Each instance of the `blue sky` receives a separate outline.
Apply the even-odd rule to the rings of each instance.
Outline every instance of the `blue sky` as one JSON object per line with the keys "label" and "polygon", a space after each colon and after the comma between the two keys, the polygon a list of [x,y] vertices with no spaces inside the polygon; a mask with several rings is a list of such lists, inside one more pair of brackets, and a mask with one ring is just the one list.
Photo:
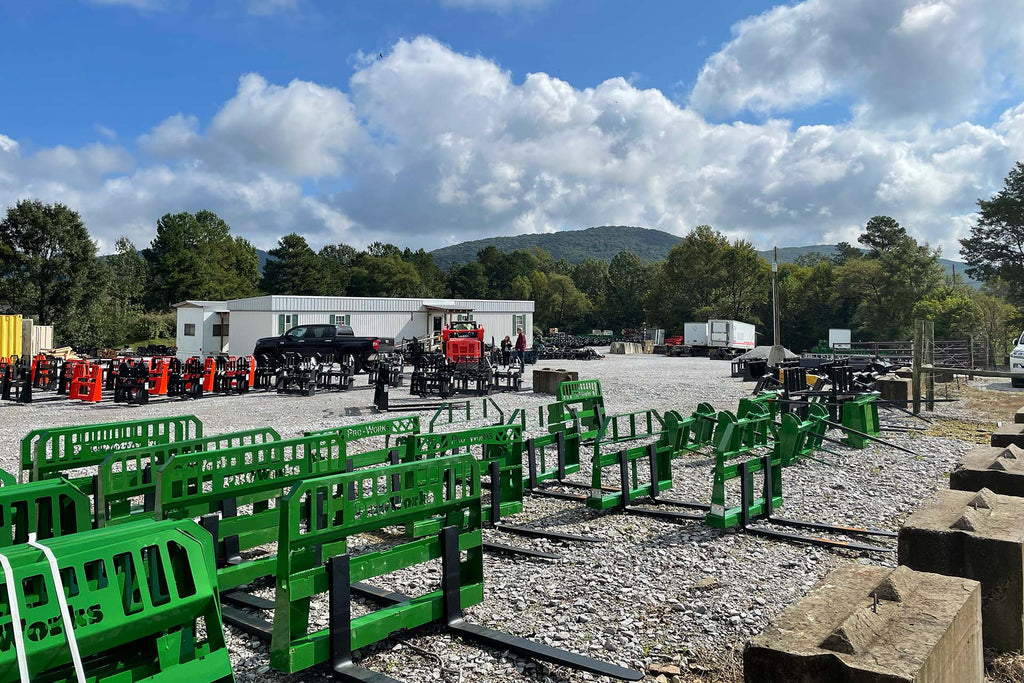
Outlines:
{"label": "blue sky", "polygon": [[870,215],[888,213],[955,258],[956,240],[970,230],[976,198],[990,194],[1024,151],[1024,110],[1020,82],[1024,3],[1002,0],[808,0],[788,3],[567,0],[380,0],[371,3],[301,0],[39,0],[0,5],[3,98],[0,102],[0,202],[36,197],[78,208],[104,251],[123,233],[146,245],[158,217],[167,211],[213,209],[258,246],[268,248],[285,232],[302,232],[314,246],[341,241],[361,247],[377,238],[426,249],[482,236],[617,224],[643,225],[681,234],[702,222],[763,247],[851,240]]}

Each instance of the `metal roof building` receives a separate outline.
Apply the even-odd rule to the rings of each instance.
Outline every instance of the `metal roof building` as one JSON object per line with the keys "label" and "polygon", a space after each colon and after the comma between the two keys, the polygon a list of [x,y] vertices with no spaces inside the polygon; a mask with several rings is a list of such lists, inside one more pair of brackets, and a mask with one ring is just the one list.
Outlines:
{"label": "metal roof building", "polygon": [[514,339],[518,326],[525,330],[528,346],[532,344],[534,301],[412,298],[340,297],[268,295],[227,301],[185,301],[174,305],[177,311],[177,344],[179,357],[225,353],[245,356],[253,351],[257,338],[281,335],[290,328],[306,324],[349,324],[357,336],[393,337],[397,341],[428,336],[439,332],[446,323],[461,320],[474,320],[484,327],[487,338],[499,341],[508,335]]}

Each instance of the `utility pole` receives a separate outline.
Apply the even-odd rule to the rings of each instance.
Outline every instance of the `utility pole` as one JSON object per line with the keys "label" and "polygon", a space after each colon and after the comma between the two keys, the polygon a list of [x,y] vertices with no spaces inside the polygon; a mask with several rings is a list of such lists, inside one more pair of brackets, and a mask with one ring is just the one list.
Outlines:
{"label": "utility pole", "polygon": [[773,346],[781,346],[780,318],[777,281],[778,277],[777,247],[774,247],[772,270],[772,286],[773,308],[773,323],[774,329]]}

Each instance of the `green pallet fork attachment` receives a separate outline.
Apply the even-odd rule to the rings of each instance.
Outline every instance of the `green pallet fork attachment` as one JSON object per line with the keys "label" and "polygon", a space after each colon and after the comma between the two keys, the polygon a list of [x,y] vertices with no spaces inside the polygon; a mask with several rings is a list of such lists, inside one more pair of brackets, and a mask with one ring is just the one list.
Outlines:
{"label": "green pallet fork attachment", "polygon": [[768,446],[774,437],[775,425],[767,406],[762,404],[754,404],[747,407],[747,416],[739,419],[729,411],[721,411],[718,415],[713,439],[716,455],[728,459],[733,458],[755,449]]}
{"label": "green pallet fork attachment", "polygon": [[17,484],[17,477],[7,472],[6,470],[0,469],[0,487],[11,486]]}
{"label": "green pallet fork attachment", "polygon": [[[497,425],[458,432],[420,434],[409,440],[403,461],[412,461],[470,452],[476,446],[482,469],[493,478],[490,484],[491,500],[482,513],[484,522],[494,524],[502,517],[519,513],[523,508],[523,449],[522,428],[518,425]],[[440,521],[418,523],[412,530],[413,534],[436,533],[440,530]]]}
{"label": "green pallet fork attachment", "polygon": [[778,416],[778,405],[777,400],[782,396],[784,392],[780,390],[773,390],[769,391],[762,391],[753,396],[741,398],[736,412],[736,416],[741,419],[750,415],[751,408],[756,405],[763,405],[768,408],[770,416],[774,419]]}
{"label": "green pallet fork attachment", "polygon": [[[112,452],[202,437],[202,423],[194,416],[182,416],[56,428],[44,428],[31,431],[22,439],[20,452],[23,481],[25,473],[32,481],[59,476],[65,471],[97,466]],[[91,476],[71,479],[86,493],[92,494]]]}
{"label": "green pallet fork attachment", "polygon": [[[1,584],[7,588],[0,596],[0,683],[23,681],[76,681],[77,675],[71,647],[75,647],[80,657],[82,676],[87,683],[118,683],[138,681],[157,683],[230,683],[233,678],[222,625],[209,535],[189,520],[161,522],[141,521],[131,525],[90,531],[39,542],[44,548],[26,543],[3,551]],[[206,626],[204,635],[197,627],[200,621]],[[19,673],[24,665],[26,678]],[[20,623],[13,624],[15,613]]]}
{"label": "green pallet fork attachment", "polygon": [[[94,485],[95,513],[95,525],[99,527],[130,521],[133,515],[153,516],[155,487],[153,472],[175,455],[249,446],[280,440],[280,435],[272,428],[264,427],[256,429],[220,434],[213,436],[172,442],[115,452],[106,457],[98,467]],[[144,498],[140,506],[135,503],[140,497]]]}
{"label": "green pallet fork attachment", "polygon": [[[782,490],[782,462],[773,456],[764,456],[752,458],[726,465],[726,457],[716,453],[713,480],[711,506],[705,517],[706,523],[713,528],[726,529],[741,525],[741,516],[745,520],[766,516],[783,505]],[[736,505],[729,505],[727,501],[727,489],[729,481],[741,478],[740,487],[742,500]],[[754,498],[751,493],[756,490],[753,482],[755,473],[765,471],[761,497]]]}
{"label": "green pallet fork attachment", "polygon": [[819,403],[810,402],[807,409],[808,415],[806,420],[802,420],[794,413],[783,414],[777,430],[777,437],[774,443],[773,457],[778,459],[784,468],[822,449],[823,438],[828,428],[827,420],[829,415],[827,408]]}
{"label": "green pallet fork attachment", "polygon": [[[304,436],[336,435],[341,440],[343,457],[352,459],[354,469],[382,464],[389,461],[391,452],[394,448],[405,449],[408,436],[420,433],[420,416],[404,416],[394,418],[343,426],[335,428],[304,432]],[[383,444],[378,448],[363,448],[373,439],[383,438]]]}
{"label": "green pallet fork attachment", "polygon": [[[504,412],[496,402],[488,396],[476,400],[472,399],[467,399],[442,403],[434,413],[429,422],[428,427],[428,432],[435,432],[435,427],[482,420],[487,421],[491,424],[502,424],[506,421]],[[478,405],[478,410],[473,409]]]}
{"label": "green pallet fork attachment", "polygon": [[558,401],[548,406],[548,425],[555,425],[574,419],[579,420],[581,438],[585,441],[595,438],[600,431],[606,414],[600,380],[592,380],[564,381],[559,385],[557,397]]}
{"label": "green pallet fork attachment", "polygon": [[42,540],[75,534],[92,528],[90,499],[73,484],[61,478],[0,487],[0,548],[27,543],[32,533]]}
{"label": "green pallet fork attachment", "polygon": [[291,439],[238,448],[175,455],[156,471],[155,515],[156,519],[198,517],[214,538],[219,582],[222,589],[233,588],[274,572],[273,556],[260,556],[242,561],[241,553],[276,540],[281,507],[274,505],[294,484],[310,478],[343,472],[351,468],[351,462],[341,456],[342,448],[340,438],[331,434]]}
{"label": "green pallet fork attachment", "polygon": [[846,431],[843,441],[849,446],[860,449],[865,448],[869,440],[865,438],[862,434],[877,438],[881,433],[876,400],[879,394],[865,394],[854,398],[847,399],[842,402],[842,424]]}
{"label": "green pallet fork attachment", "polygon": [[[273,624],[263,622],[263,629],[271,629],[271,666],[288,674],[327,662],[337,680],[394,683],[395,679],[364,669],[353,662],[353,651],[380,641],[398,631],[435,623],[468,641],[596,674],[629,680],[641,680],[641,673],[465,622],[462,610],[483,601],[484,593],[480,463],[465,453],[309,480],[295,486],[284,500],[281,520]],[[324,565],[322,558],[328,548],[344,547],[349,536],[413,523],[426,518],[445,520],[439,532],[382,550],[332,556]],[[440,559],[442,566],[441,588],[415,598],[366,585],[365,580],[379,581],[389,574]],[[312,598],[327,594],[330,618],[326,629],[315,630],[308,617]],[[354,617],[350,600],[355,592],[376,602],[378,608]],[[318,513],[314,501],[324,501]]]}
{"label": "green pallet fork attachment", "polygon": [[712,406],[703,402],[694,413],[684,419],[678,411],[671,410],[666,412],[663,417],[664,427],[672,458],[678,457],[686,453],[698,452],[702,448],[712,443],[716,414]]}
{"label": "green pallet fork attachment", "polygon": [[[672,456],[671,436],[664,430],[664,423],[659,413],[653,409],[607,417],[601,430],[594,442],[591,489],[586,501],[588,507],[599,510],[630,506],[634,500],[643,497],[657,498],[660,492],[672,488],[671,460]],[[620,487],[618,491],[608,491],[603,485],[603,473],[608,468],[618,468]],[[656,442],[625,448],[615,448],[623,444],[657,438]],[[649,475],[645,481],[639,476],[642,466],[648,467]]]}

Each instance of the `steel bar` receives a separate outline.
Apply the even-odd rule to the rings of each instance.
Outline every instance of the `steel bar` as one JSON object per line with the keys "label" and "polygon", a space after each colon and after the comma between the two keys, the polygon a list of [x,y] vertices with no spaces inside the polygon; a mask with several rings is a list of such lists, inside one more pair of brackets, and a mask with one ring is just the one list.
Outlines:
{"label": "steel bar", "polygon": [[501,523],[494,526],[495,530],[526,536],[538,537],[558,541],[597,543],[602,543],[605,539],[592,536],[587,536],[530,527],[526,527],[514,525],[509,525]]}
{"label": "steel bar", "polygon": [[271,622],[262,617],[250,614],[234,607],[227,606],[223,606],[221,610],[224,623],[235,627],[248,634],[269,642],[272,636],[272,630],[273,626]]}
{"label": "steel bar", "polygon": [[895,538],[899,535],[895,532],[885,530],[839,525],[833,525],[817,522],[775,517],[771,516],[767,520],[769,523],[800,528],[805,528],[828,532],[854,534],[876,536],[891,538]]}
{"label": "steel bar", "polygon": [[484,550],[501,553],[516,554],[542,559],[548,559],[555,560],[562,559],[560,555],[517,546],[508,545],[499,543],[485,541],[481,544]]}
{"label": "steel bar", "polygon": [[[870,435],[844,426],[842,424],[825,420],[821,420],[825,423],[838,429],[852,433],[872,441],[875,441],[882,444],[908,453],[920,457],[919,453],[876,437]],[[843,444],[842,442],[824,436],[820,437],[835,443]]]}
{"label": "steel bar", "polygon": [[222,592],[220,597],[222,602],[236,607],[252,609],[267,610],[273,610],[275,605],[274,601],[247,593],[243,590],[234,590]]}
{"label": "steel bar", "polygon": [[765,537],[798,543],[822,546],[826,547],[871,552],[892,553],[894,549],[851,541],[844,541],[819,537],[814,537],[769,529],[756,525],[746,527],[745,531],[752,534]]}
{"label": "steel bar", "polygon": [[638,515],[643,516],[670,521],[704,521],[705,517],[703,514],[683,512],[674,510],[658,510],[630,505],[624,508],[625,512]]}

